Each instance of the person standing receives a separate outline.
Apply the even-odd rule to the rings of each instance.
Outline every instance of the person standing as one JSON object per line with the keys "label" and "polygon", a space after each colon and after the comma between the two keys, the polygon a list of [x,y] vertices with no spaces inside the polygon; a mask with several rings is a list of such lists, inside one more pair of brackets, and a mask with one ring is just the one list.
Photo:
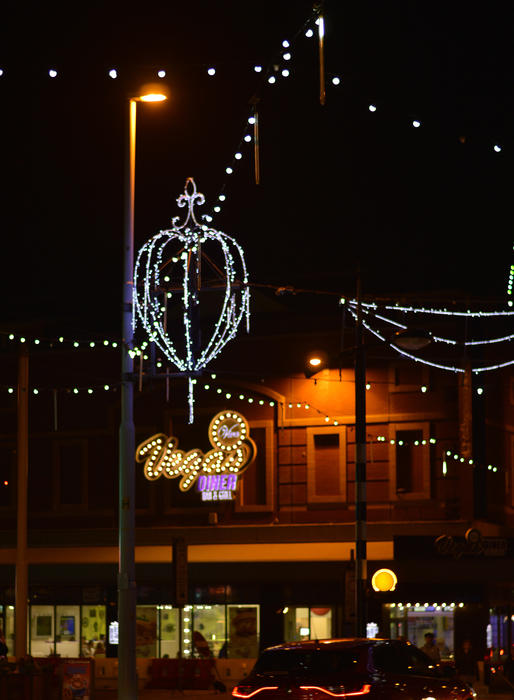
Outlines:
{"label": "person standing", "polygon": [[455,652],[455,667],[460,678],[472,686],[479,678],[479,672],[477,659],[472,648],[471,641],[465,638],[460,649]]}
{"label": "person standing", "polygon": [[425,644],[420,648],[430,659],[436,663],[440,663],[440,654],[438,646],[435,643],[435,637],[432,632],[428,632],[424,634]]}

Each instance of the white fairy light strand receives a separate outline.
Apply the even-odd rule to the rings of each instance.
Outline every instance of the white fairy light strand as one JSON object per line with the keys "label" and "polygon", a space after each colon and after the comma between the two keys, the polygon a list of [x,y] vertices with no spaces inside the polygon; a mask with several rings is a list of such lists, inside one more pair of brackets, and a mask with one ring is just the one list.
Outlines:
{"label": "white fairy light strand", "polygon": [[[195,217],[194,208],[196,204],[204,204],[204,194],[198,193],[193,179],[188,177],[184,193],[177,198],[178,207],[189,207],[184,224],[178,224],[179,217],[174,217],[171,229],[161,231],[143,245],[138,254],[134,271],[133,304],[133,326],[135,330],[139,320],[151,340],[177,370],[188,376],[188,399],[191,423],[193,419],[194,389],[193,374],[201,372],[221,351],[226,344],[235,337],[242,319],[246,318],[247,332],[249,328],[249,306],[250,298],[248,274],[242,248],[235,239],[220,231],[198,223]],[[199,304],[197,285],[191,270],[198,271],[202,255],[201,246],[207,241],[217,242],[222,248],[225,287],[221,311],[206,346],[202,349],[195,349],[195,334],[199,329],[193,328],[192,315]],[[174,266],[181,264],[182,282],[182,324],[185,340],[185,357],[181,357],[175,340],[169,335],[165,326],[166,310],[157,297],[163,291],[161,270],[165,267],[170,267],[169,277],[173,276]],[[177,243],[181,246],[180,258],[174,255],[168,260],[163,259],[168,246]],[[168,297],[166,293],[165,305]]]}
{"label": "white fairy light strand", "polygon": [[11,342],[17,342],[21,344],[49,347],[56,347],[56,348],[68,346],[77,349],[118,349],[122,343],[118,340],[107,339],[101,340],[72,340],[63,336],[57,336],[52,338],[42,337],[30,337],[25,334],[20,334],[4,332],[0,332],[0,335],[4,336]]}
{"label": "white fairy light strand", "polygon": [[[412,354],[399,347],[395,344],[389,341],[378,331],[370,326],[364,319],[362,323],[365,328],[376,337],[403,356],[414,361],[437,369],[441,369],[458,373],[465,373],[465,368],[433,362]],[[476,374],[499,369],[514,365],[514,360],[509,360],[504,362],[480,367],[475,367],[471,369],[472,373]],[[513,312],[474,312],[473,317],[487,317],[491,315],[511,315]],[[350,303],[349,310],[355,320],[357,319],[357,315],[351,301]],[[467,315],[457,312],[451,312],[451,315]],[[369,307],[377,307],[373,304],[365,304]],[[504,340],[510,340],[511,336],[506,336]],[[504,339],[497,340],[487,342],[500,342]],[[387,307],[391,309],[397,307]],[[444,342],[444,338],[439,340]]]}
{"label": "white fairy light strand", "polygon": [[[495,338],[460,342],[456,340],[433,335],[431,335],[431,338],[434,342],[438,342],[455,346],[461,346],[465,347],[476,346],[505,342],[514,340],[514,334],[508,334],[510,335]],[[382,314],[374,313],[368,309],[363,309],[364,313],[370,315],[391,325],[405,330],[409,326],[384,316]]]}

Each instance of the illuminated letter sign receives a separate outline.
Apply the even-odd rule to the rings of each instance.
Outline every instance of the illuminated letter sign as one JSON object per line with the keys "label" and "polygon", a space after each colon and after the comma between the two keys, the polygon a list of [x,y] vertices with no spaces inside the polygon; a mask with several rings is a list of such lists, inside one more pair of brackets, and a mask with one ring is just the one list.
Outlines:
{"label": "illuminated letter sign", "polygon": [[194,449],[187,452],[179,450],[177,438],[159,434],[154,435],[139,445],[136,450],[136,462],[144,462],[144,474],[146,478],[153,481],[163,475],[168,479],[180,478],[179,489],[186,492],[198,481],[197,488],[202,494],[202,500],[230,500],[237,486],[237,479],[255,459],[257,447],[249,435],[250,431],[246,419],[240,414],[234,411],[223,411],[214,416],[209,426],[209,440],[213,448],[204,455],[200,449]]}

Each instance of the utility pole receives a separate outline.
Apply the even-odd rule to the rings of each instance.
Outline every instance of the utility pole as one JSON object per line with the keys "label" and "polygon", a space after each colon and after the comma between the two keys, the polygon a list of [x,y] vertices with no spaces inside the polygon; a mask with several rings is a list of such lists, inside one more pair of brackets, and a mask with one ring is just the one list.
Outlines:
{"label": "utility pole", "polygon": [[357,287],[357,315],[356,320],[355,377],[355,629],[356,637],[366,637],[366,615],[367,543],[367,534],[366,530],[367,516],[366,469],[366,378],[365,355],[362,332],[361,285],[359,276]]}

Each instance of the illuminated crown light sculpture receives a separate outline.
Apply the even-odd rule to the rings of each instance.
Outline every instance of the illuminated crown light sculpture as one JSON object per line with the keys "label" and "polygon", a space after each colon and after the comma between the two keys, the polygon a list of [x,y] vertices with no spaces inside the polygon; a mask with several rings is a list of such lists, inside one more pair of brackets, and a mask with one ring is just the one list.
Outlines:
{"label": "illuminated crown light sculpture", "polygon": [[[205,203],[204,195],[197,192],[194,180],[188,177],[183,194],[176,199],[179,207],[188,207],[186,220],[182,224],[178,223],[179,217],[173,217],[171,229],[161,231],[146,242],[139,251],[134,270],[133,305],[133,321],[134,331],[139,321],[151,341],[155,343],[172,365],[188,379],[189,423],[194,421],[194,380],[236,334],[244,316],[249,331],[249,287],[247,270],[242,249],[235,239],[222,232],[198,223],[195,217],[194,207]],[[220,291],[223,297],[218,317],[206,333],[200,329],[200,291]],[[168,332],[169,321],[177,311],[178,300],[180,300],[179,323],[173,329],[173,338]],[[205,252],[207,245],[218,258],[219,262]],[[201,345],[201,336],[207,337],[205,344]],[[211,276],[205,275],[205,268]]]}

